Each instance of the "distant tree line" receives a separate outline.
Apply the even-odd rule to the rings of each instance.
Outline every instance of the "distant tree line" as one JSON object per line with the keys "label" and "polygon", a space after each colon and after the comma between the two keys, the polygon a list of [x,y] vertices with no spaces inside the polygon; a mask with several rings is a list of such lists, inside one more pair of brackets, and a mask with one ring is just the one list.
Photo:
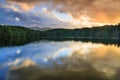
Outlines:
{"label": "distant tree line", "polygon": [[40,35],[39,34],[40,32],[36,30],[34,30],[27,28],[19,26],[14,26],[4,25],[0,25],[0,46],[4,45],[13,44],[19,45],[22,44],[34,41],[39,39]]}
{"label": "distant tree line", "polygon": [[32,29],[27,28],[19,26],[14,26],[4,25],[0,25],[0,41],[5,41],[8,40],[6,41],[10,40],[13,41],[14,40],[19,42],[19,40],[26,40],[24,41],[28,40],[27,41],[34,39],[32,40],[43,38],[79,38],[94,39],[120,39],[120,24],[116,25],[107,25],[99,27],[85,28],[78,29],[80,28],[74,29],[53,29],[45,31],[32,30]]}
{"label": "distant tree line", "polygon": [[54,29],[46,31],[41,32],[41,37],[50,37],[53,38],[51,37],[55,38],[53,37],[58,38],[77,38],[75,37],[79,38],[83,38],[96,39],[120,39],[120,24],[116,25],[107,25],[99,27],[85,28],[78,29],[80,28],[74,29]]}
{"label": "distant tree line", "polygon": [[36,30],[34,30],[27,28],[19,26],[15,26],[3,25],[5,26],[1,25],[0,26],[0,37],[4,38],[15,37],[19,37],[20,36],[24,38],[24,37],[27,38],[31,38],[31,36],[33,37],[37,36],[35,37],[38,37],[40,32]]}
{"label": "distant tree line", "polygon": [[[49,40],[53,40],[57,41],[61,40],[62,41],[67,40],[84,41],[101,42],[105,43],[106,44],[110,44],[108,43],[112,44],[114,43],[116,44],[120,44],[120,24],[116,25],[108,25],[96,27],[88,28],[84,28],[78,29],[80,28],[74,29],[53,29],[45,31],[32,30],[32,29],[27,28],[19,26],[2,25],[0,25],[0,46],[17,45],[21,45],[35,41],[46,39]],[[113,40],[110,40],[111,39]]]}

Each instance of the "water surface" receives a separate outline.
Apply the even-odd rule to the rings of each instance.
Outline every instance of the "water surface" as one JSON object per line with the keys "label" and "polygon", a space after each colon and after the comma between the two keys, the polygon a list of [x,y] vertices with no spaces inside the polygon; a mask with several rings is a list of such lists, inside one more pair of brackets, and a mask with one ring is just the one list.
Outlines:
{"label": "water surface", "polygon": [[11,47],[1,47],[0,50],[0,80],[51,80],[49,79],[54,80],[119,80],[120,70],[120,47],[117,46],[113,44],[111,45],[105,45],[101,43],[82,42],[80,41],[54,41],[40,40],[42,41],[38,41],[24,45]]}

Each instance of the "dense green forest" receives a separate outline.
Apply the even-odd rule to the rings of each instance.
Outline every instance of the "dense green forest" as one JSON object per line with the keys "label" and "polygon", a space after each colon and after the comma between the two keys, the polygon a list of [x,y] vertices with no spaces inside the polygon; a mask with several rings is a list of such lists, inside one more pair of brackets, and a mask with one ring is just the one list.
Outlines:
{"label": "dense green forest", "polygon": [[0,25],[0,38],[5,38],[16,37],[20,37],[21,36],[23,38],[31,38],[31,36],[34,37],[34,36],[38,37],[39,35],[39,31],[35,30],[37,31],[31,29],[19,26],[13,26],[3,25],[5,26]]}
{"label": "dense green forest", "polygon": [[0,46],[5,45],[3,46],[7,45],[11,44],[10,45],[14,44],[15,45],[19,45],[31,42],[39,39],[40,35],[38,34],[41,32],[37,31],[27,28],[19,26],[13,26],[3,25],[5,26],[1,25],[0,26]]}
{"label": "dense green forest", "polygon": [[10,41],[15,41],[19,42],[19,40],[25,41],[29,41],[42,38],[78,38],[93,39],[120,39],[120,24],[116,25],[107,25],[99,27],[86,28],[76,29],[50,29],[52,30],[42,31],[34,30],[27,28],[19,26],[16,26],[0,25],[0,41],[4,42],[5,41],[12,40]]}
{"label": "dense green forest", "polygon": [[32,30],[32,29],[27,28],[19,26],[0,25],[0,46],[7,45],[5,46],[10,45],[21,45],[35,41],[47,39],[48,40],[60,41],[71,40],[80,41],[78,40],[85,42],[83,41],[88,42],[88,41],[95,42],[102,42],[106,44],[108,44],[109,41],[109,44],[114,44],[112,43],[119,44],[120,42],[120,24],[116,25],[108,25],[102,26],[89,28],[73,29],[53,29],[45,31]]}
{"label": "dense green forest", "polygon": [[41,37],[48,37],[63,38],[81,38],[96,39],[120,39],[120,24],[116,25],[107,25],[99,27],[85,28],[78,29],[80,28],[76,29],[54,29],[46,31],[43,31],[41,35],[43,36]]}

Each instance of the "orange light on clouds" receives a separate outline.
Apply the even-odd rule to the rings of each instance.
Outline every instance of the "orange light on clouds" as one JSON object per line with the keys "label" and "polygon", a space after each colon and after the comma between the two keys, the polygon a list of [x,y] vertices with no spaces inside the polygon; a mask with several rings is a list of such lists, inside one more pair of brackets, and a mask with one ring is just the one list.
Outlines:
{"label": "orange light on clouds", "polygon": [[[112,24],[116,24],[120,22],[120,8],[119,3],[120,5],[120,0],[102,0],[104,1],[98,0],[73,0],[75,1],[71,0],[35,0],[37,1],[33,0],[8,0],[8,2],[12,2],[11,3],[19,5],[19,7],[25,11],[28,11],[34,8],[34,7],[39,5],[43,3],[43,4],[47,4],[46,5],[49,9],[44,8],[43,10],[45,13],[48,9],[51,14],[53,10],[54,12],[55,10],[62,14],[63,13],[67,14],[69,17],[69,15],[73,18],[67,21],[72,23],[70,24],[72,24],[79,27],[97,26],[101,25]],[[60,19],[58,15],[57,17],[56,14],[52,14],[55,15],[59,20],[65,21],[65,17],[64,19]],[[52,3],[52,4],[49,3],[53,2]]]}

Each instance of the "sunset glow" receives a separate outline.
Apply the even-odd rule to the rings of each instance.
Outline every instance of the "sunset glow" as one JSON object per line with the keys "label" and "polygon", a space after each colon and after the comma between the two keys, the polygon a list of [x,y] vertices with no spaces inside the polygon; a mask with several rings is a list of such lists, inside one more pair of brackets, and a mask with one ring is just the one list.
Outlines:
{"label": "sunset glow", "polygon": [[[79,28],[86,27],[99,26],[109,24],[116,24],[120,22],[120,14],[119,16],[120,10],[120,5],[119,7],[120,1],[118,0],[102,0],[104,1],[98,0],[73,0],[35,0],[1,0],[0,3],[0,15],[2,15],[0,18],[4,18],[0,23],[1,24],[21,25],[29,27],[46,27],[46,28],[50,27],[57,28]],[[19,21],[15,18],[19,18]],[[3,14],[4,12],[4,16]]]}

